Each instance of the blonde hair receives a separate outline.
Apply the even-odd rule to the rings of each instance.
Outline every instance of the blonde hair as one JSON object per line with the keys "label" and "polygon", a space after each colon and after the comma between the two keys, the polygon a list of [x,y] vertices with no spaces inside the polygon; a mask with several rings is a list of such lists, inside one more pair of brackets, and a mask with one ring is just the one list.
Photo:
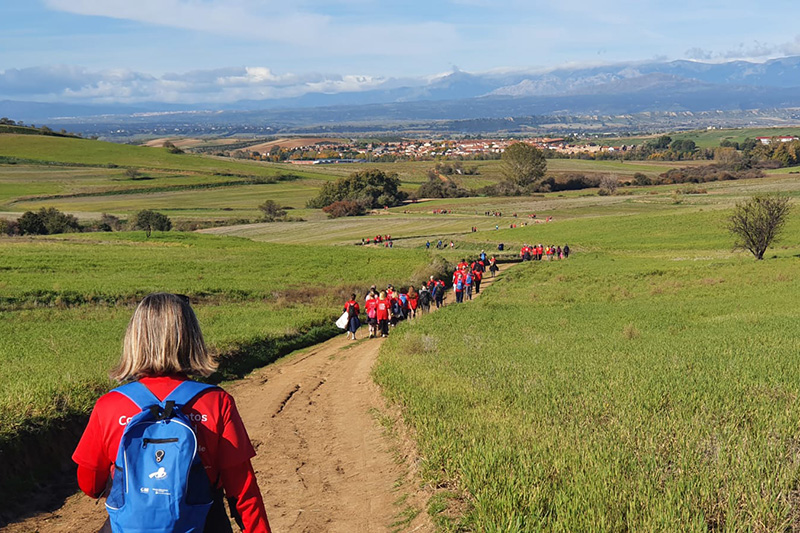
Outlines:
{"label": "blonde hair", "polygon": [[122,355],[118,364],[110,373],[111,378],[118,381],[137,379],[144,376],[155,376],[173,374],[189,374],[207,376],[216,370],[216,363],[207,351],[199,324],[186,296],[164,293],[154,293],[145,297],[138,305],[129,323],[124,340]]}

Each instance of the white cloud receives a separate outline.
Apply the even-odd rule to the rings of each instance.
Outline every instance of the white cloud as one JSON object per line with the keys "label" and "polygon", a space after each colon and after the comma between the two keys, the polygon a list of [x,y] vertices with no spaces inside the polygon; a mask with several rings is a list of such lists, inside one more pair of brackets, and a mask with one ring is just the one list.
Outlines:
{"label": "white cloud", "polygon": [[0,91],[6,98],[44,101],[58,99],[73,102],[112,102],[131,103],[155,101],[193,103],[217,103],[248,99],[261,99],[294,97],[309,93],[326,93],[355,92],[397,85],[399,80],[361,75],[346,75],[317,73],[295,74],[277,74],[267,67],[236,67],[184,73],[170,73],[159,77],[126,70],[113,70],[93,71],[80,67],[53,66],[27,69],[11,69],[0,72]]}
{"label": "white cloud", "polygon": [[708,50],[700,47],[694,47],[687,50],[685,54],[687,58],[695,60],[716,62],[719,61],[742,60],[762,60],[769,59],[785,55],[793,55],[800,54],[800,35],[792,42],[775,45],[762,42],[755,40],[748,43],[741,42],[735,47],[727,50],[719,51]]}
{"label": "white cloud", "polygon": [[780,45],[779,48],[783,54],[790,55],[800,55],[800,35],[796,35],[793,41]]}

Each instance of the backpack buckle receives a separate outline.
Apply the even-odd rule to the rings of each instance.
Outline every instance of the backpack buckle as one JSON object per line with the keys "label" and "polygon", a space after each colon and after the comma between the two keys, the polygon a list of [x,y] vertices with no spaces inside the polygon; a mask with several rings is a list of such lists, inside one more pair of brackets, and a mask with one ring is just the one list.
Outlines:
{"label": "backpack buckle", "polygon": [[167,419],[172,418],[174,413],[175,402],[171,400],[167,401],[163,410],[159,405],[155,404],[149,407],[152,416],[155,420],[159,421]]}

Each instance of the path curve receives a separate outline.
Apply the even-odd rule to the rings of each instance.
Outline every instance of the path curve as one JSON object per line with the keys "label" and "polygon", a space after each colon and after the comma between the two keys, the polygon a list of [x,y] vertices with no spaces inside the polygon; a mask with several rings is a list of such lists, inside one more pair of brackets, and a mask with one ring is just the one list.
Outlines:
{"label": "path curve", "polygon": [[[388,436],[378,417],[391,417],[379,389],[370,375],[384,339],[347,340],[343,335],[287,357],[224,387],[234,397],[257,453],[253,461],[273,531],[313,533],[410,531],[423,533],[435,529],[424,507],[428,497],[415,475],[416,458],[412,443],[396,435]],[[81,493],[67,499],[62,507],[53,512],[40,514],[2,529],[5,533],[40,532],[57,533],[98,531],[105,519],[105,509]],[[403,513],[410,501],[420,512],[411,520],[403,521]],[[492,283],[492,278],[484,278],[484,288]]]}

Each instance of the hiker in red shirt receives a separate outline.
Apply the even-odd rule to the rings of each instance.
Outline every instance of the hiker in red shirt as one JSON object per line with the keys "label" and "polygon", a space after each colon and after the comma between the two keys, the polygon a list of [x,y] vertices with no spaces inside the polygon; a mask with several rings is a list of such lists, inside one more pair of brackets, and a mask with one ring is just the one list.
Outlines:
{"label": "hiker in red shirt", "polygon": [[410,286],[407,295],[408,299],[408,303],[410,311],[410,318],[415,318],[417,309],[419,305],[419,293],[415,290],[414,286]]}
{"label": "hiker in red shirt", "polygon": [[434,297],[436,304],[437,309],[441,307],[443,303],[444,295],[446,288],[444,281],[440,279],[435,282],[436,288]]}
{"label": "hiker in red shirt", "polygon": [[464,289],[465,287],[464,273],[461,269],[454,271],[453,280],[453,288],[455,293],[456,299],[456,303],[460,303],[463,302]]}
{"label": "hiker in red shirt", "polygon": [[381,291],[376,304],[376,318],[378,323],[378,327],[382,337],[387,337],[389,331],[390,303],[384,291]]}
{"label": "hiker in red shirt", "polygon": [[390,314],[389,321],[390,326],[394,327],[398,323],[405,318],[404,309],[404,304],[401,299],[399,291],[393,290],[390,298],[388,290],[387,292],[387,300],[389,304],[389,310]]}
{"label": "hiker in red shirt", "polygon": [[497,265],[496,258],[492,256],[489,261],[489,270],[491,274],[491,277],[494,277],[499,268]]}
{"label": "hiker in red shirt", "polygon": [[347,312],[348,316],[347,331],[347,335],[348,339],[356,340],[356,333],[361,325],[359,317],[360,311],[360,307],[356,300],[356,295],[351,293],[351,298],[344,304],[344,312]]}
{"label": "hiker in red shirt", "polygon": [[378,295],[374,290],[370,290],[365,301],[365,310],[367,315],[369,331],[369,337],[372,338],[377,335],[377,309]]}
{"label": "hiker in red shirt", "polygon": [[483,273],[481,267],[480,269],[476,264],[476,268],[472,270],[473,279],[473,283],[475,291],[475,294],[479,294],[480,290],[480,286],[482,279]]}
{"label": "hiker in red shirt", "polygon": [[464,295],[468,300],[472,300],[472,295],[474,283],[474,278],[472,274],[472,270],[468,267],[463,270],[462,276],[464,283]]}
{"label": "hiker in red shirt", "polygon": [[[223,505],[223,497],[229,498],[232,513],[243,522],[245,532],[270,533],[270,528],[261,495],[250,460],[256,454],[231,396],[220,388],[214,387],[201,392],[180,409],[194,423],[199,453],[214,495],[214,502],[206,518],[205,529],[209,531],[231,532],[232,528]],[[147,295],[139,304],[128,326],[120,362],[110,375],[117,381],[135,379],[160,400],[164,399],[191,375],[210,375],[217,366],[206,349],[197,319],[186,297],[164,293]],[[130,420],[143,410],[122,392],[112,391],[98,399],[79,443],[72,457],[78,465],[77,476],[80,489],[94,499],[103,496],[110,477],[123,471],[114,467],[124,429]],[[108,521],[102,531],[111,531]],[[150,524],[141,523],[143,530]]]}

